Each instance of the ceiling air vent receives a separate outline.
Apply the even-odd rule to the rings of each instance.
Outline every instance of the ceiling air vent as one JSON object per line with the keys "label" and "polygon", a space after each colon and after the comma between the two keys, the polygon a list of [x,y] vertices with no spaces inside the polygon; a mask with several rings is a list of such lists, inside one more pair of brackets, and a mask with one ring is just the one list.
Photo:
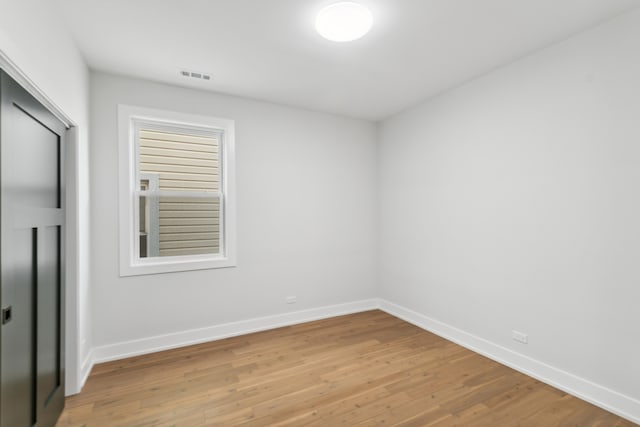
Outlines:
{"label": "ceiling air vent", "polygon": [[207,81],[211,80],[211,75],[199,72],[185,70],[181,70],[180,74],[185,77],[187,77],[201,80],[205,80]]}

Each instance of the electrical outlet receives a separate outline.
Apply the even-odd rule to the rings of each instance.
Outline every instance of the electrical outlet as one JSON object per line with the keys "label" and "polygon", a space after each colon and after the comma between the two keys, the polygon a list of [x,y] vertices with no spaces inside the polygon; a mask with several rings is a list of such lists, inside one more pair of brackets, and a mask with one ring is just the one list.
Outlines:
{"label": "electrical outlet", "polygon": [[516,341],[524,344],[528,344],[528,335],[524,333],[517,331],[513,330],[512,333],[512,338]]}
{"label": "electrical outlet", "polygon": [[285,298],[285,302],[288,304],[292,304],[296,303],[297,299],[296,296],[289,296]]}

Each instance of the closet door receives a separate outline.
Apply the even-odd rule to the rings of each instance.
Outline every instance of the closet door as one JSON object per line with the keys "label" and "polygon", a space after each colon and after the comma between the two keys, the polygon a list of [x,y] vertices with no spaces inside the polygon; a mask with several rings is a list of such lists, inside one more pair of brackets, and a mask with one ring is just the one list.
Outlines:
{"label": "closet door", "polygon": [[2,322],[0,329],[0,427],[54,426],[64,405],[64,247],[63,172],[64,125],[7,75],[0,71],[0,266]]}

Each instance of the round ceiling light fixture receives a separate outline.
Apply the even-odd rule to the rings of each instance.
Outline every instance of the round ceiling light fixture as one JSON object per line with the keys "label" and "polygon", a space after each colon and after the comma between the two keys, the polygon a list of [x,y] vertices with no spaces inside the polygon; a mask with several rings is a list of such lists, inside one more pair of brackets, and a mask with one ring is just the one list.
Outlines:
{"label": "round ceiling light fixture", "polygon": [[373,22],[373,16],[370,10],[362,4],[350,1],[341,1],[330,5],[320,10],[316,18],[315,27],[320,35],[329,40],[337,42],[346,42],[356,40],[368,33],[372,26]]}

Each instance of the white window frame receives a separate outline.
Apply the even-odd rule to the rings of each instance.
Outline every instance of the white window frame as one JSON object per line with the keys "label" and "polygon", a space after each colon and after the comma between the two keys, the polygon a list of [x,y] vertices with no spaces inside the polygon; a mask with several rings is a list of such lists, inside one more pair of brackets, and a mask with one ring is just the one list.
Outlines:
{"label": "white window frame", "polygon": [[[144,275],[205,269],[223,268],[236,266],[236,216],[235,193],[235,125],[234,120],[125,105],[118,105],[119,142],[119,219],[120,241],[120,276]],[[141,124],[148,124],[157,129],[163,127],[185,129],[196,133],[211,132],[220,134],[219,149],[219,158],[221,186],[220,193],[215,195],[220,198],[220,254],[187,255],[143,258],[139,258],[139,196],[140,174],[138,170],[138,160],[137,127]]]}

